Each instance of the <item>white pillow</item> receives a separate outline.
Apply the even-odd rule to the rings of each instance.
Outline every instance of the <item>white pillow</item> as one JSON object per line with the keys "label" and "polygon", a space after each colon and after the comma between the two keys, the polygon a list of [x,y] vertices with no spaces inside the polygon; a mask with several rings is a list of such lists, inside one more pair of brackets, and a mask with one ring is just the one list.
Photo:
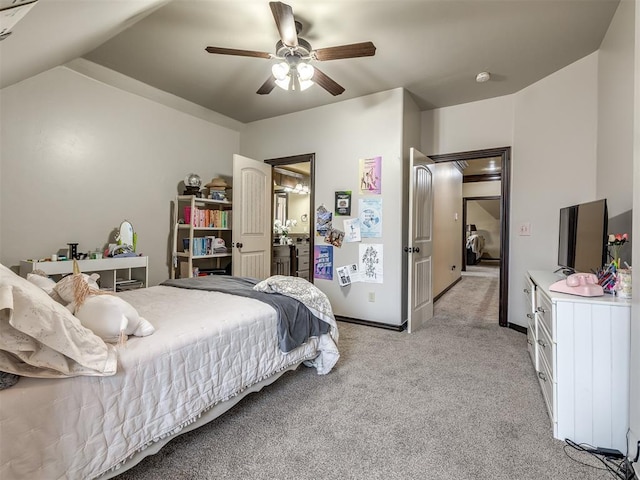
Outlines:
{"label": "white pillow", "polygon": [[92,331],[106,342],[111,343],[117,343],[123,335],[147,336],[154,333],[155,329],[147,320],[141,317],[133,306],[121,298],[114,295],[93,295],[86,298],[82,305],[76,309],[75,314],[84,326]]}
{"label": "white pillow", "polygon": [[16,274],[4,265],[0,265],[0,371],[31,377],[54,378],[82,375],[101,376],[116,374],[117,364],[116,350],[86,328],[64,307],[48,296],[44,290]]}
{"label": "white pillow", "polygon": [[54,289],[57,283],[51,278],[36,274],[28,273],[27,276],[27,280],[42,289],[50,296],[54,293]]}
{"label": "white pillow", "polygon": [[51,278],[36,274],[28,273],[27,276],[27,280],[42,289],[53,299],[57,302],[62,304],[66,306],[68,302],[64,301],[58,294],[55,290],[56,282]]}

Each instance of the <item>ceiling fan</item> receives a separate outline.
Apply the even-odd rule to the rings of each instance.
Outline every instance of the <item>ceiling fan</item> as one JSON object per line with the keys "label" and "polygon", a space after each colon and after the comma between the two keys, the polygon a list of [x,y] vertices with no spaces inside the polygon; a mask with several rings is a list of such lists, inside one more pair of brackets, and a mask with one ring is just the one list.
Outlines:
{"label": "ceiling fan", "polygon": [[268,94],[274,89],[276,85],[286,90],[304,90],[316,83],[333,95],[339,95],[346,91],[343,87],[310,63],[312,61],[321,61],[371,56],[375,54],[376,48],[372,42],[367,42],[317,49],[313,50],[309,42],[298,36],[303,25],[294,19],[293,10],[290,6],[281,2],[269,2],[281,39],[276,44],[276,54],[264,52],[208,46],[205,50],[210,53],[251,57],[280,60],[272,68],[272,74],[256,92],[261,95]]}

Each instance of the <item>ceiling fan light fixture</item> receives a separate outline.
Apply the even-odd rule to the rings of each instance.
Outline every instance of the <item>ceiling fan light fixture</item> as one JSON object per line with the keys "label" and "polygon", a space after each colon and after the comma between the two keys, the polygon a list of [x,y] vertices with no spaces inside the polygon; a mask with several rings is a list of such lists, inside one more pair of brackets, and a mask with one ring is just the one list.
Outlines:
{"label": "ceiling fan light fixture", "polygon": [[289,65],[285,62],[281,62],[273,65],[272,68],[272,73],[276,80],[285,81],[289,73]]}
{"label": "ceiling fan light fixture", "polygon": [[301,82],[304,81],[308,81],[312,79],[314,74],[314,67],[308,63],[300,62],[296,67],[297,73],[299,77]]}

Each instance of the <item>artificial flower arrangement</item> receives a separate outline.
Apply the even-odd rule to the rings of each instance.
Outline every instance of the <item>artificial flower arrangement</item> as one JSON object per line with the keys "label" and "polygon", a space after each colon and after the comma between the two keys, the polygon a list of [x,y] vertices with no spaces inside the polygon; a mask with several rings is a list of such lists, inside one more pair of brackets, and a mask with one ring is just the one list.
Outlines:
{"label": "artificial flower arrangement", "polygon": [[612,263],[615,263],[616,268],[619,269],[620,267],[620,259],[619,255],[620,249],[627,241],[629,237],[627,233],[622,234],[609,234],[608,239],[608,246],[611,252],[610,255],[612,259]]}
{"label": "artificial flower arrangement", "polygon": [[291,228],[297,225],[297,221],[294,219],[287,219],[284,224],[278,219],[274,221],[274,233],[284,236],[288,236],[289,232],[290,232]]}
{"label": "artificial flower arrangement", "polygon": [[623,234],[609,234],[607,241],[607,245],[609,249],[609,255],[611,259],[610,263],[602,268],[598,273],[598,282],[603,288],[606,293],[616,294],[616,291],[619,290],[620,277],[622,273],[627,271],[625,269],[621,269],[620,263],[621,261],[619,255],[621,247],[628,241],[629,235],[625,233]]}

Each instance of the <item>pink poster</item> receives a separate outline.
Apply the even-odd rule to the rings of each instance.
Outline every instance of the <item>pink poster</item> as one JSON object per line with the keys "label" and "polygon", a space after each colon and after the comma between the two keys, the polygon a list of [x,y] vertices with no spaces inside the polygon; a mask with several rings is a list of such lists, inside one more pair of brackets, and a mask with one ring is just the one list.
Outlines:
{"label": "pink poster", "polygon": [[326,245],[316,245],[314,248],[314,271],[313,278],[320,279],[333,280],[333,247]]}
{"label": "pink poster", "polygon": [[382,157],[381,156],[360,160],[360,194],[381,194],[381,167]]}

